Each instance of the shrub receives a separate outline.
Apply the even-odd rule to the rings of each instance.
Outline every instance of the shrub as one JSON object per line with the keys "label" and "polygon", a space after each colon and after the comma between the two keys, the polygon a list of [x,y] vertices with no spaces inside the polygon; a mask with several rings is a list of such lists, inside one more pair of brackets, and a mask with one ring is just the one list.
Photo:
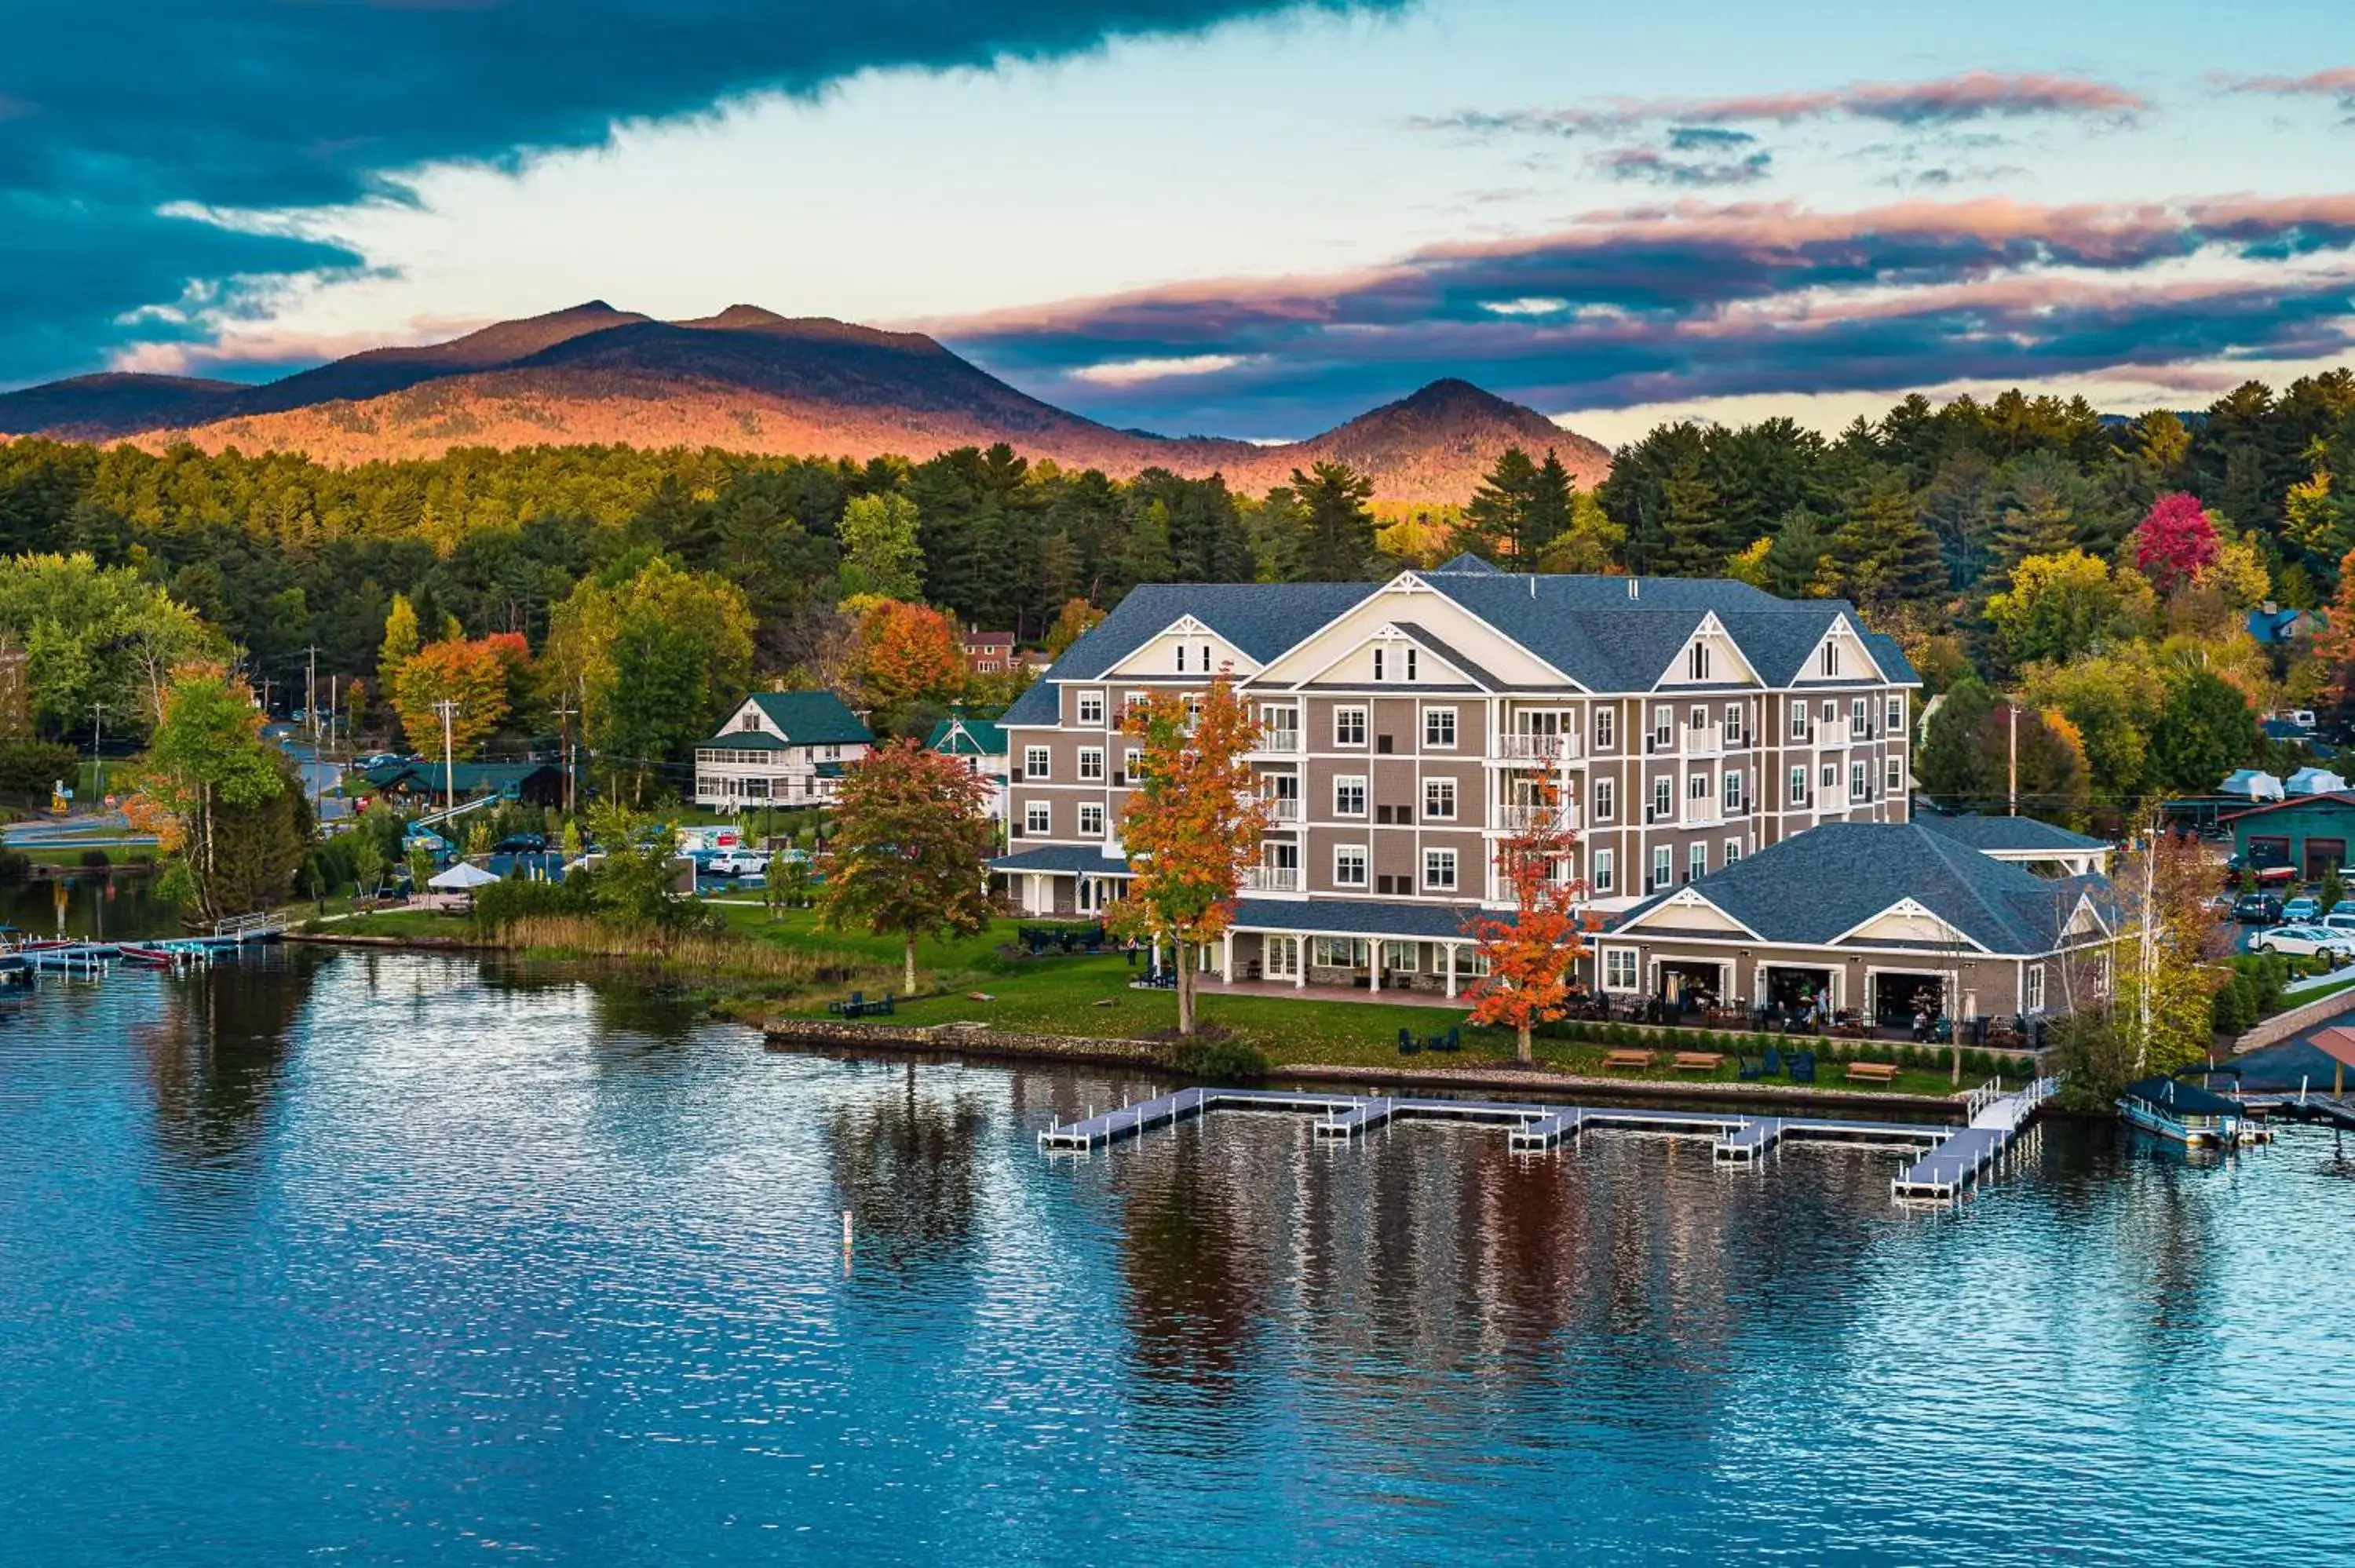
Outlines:
{"label": "shrub", "polygon": [[1199,1081],[1234,1082],[1264,1078],[1270,1066],[1264,1054],[1252,1045],[1232,1037],[1198,1036],[1175,1043],[1162,1053],[1163,1065],[1174,1074]]}
{"label": "shrub", "polygon": [[80,755],[71,747],[27,738],[0,740],[0,792],[13,795],[47,797],[55,784],[65,781],[70,788],[80,776]]}
{"label": "shrub", "polygon": [[0,883],[15,883],[26,881],[30,875],[32,863],[29,855],[18,851],[0,849]]}
{"label": "shrub", "polygon": [[104,849],[91,848],[84,851],[80,857],[80,863],[82,867],[92,870],[106,870],[111,868],[112,863],[112,858]]}

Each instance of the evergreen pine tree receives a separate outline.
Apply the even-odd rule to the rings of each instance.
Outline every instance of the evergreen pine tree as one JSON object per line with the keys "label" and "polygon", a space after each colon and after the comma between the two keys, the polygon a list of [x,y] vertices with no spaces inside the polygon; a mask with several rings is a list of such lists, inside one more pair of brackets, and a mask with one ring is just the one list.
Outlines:
{"label": "evergreen pine tree", "polygon": [[1366,503],[1373,493],[1373,482],[1343,463],[1319,461],[1305,474],[1295,469],[1291,480],[1306,516],[1307,536],[1303,566],[1307,580],[1348,582],[1364,576],[1376,553],[1374,519]]}
{"label": "evergreen pine tree", "polygon": [[1456,531],[1456,548],[1474,552],[1513,570],[1530,569],[1535,557],[1524,555],[1528,513],[1532,503],[1539,471],[1526,451],[1517,445],[1507,448],[1465,508],[1464,524]]}

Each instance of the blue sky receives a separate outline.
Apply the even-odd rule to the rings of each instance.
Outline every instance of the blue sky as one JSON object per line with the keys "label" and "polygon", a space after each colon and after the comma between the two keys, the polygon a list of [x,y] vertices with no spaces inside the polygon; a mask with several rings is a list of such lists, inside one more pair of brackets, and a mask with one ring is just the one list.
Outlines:
{"label": "blue sky", "polygon": [[0,386],[113,366],[253,378],[384,341],[417,341],[593,297],[662,316],[703,315],[730,302],[928,329],[1030,392],[1116,423],[1252,437],[1300,436],[1442,375],[1461,375],[1615,441],[1669,412],[1839,422],[1902,391],[2021,385],[2085,392],[2108,407],[2199,403],[2251,375],[2275,379],[2348,359],[2355,308],[2355,56],[2313,52],[2346,31],[2343,7],[2306,0],[2229,6],[2152,0],[2127,12],[1994,0],[1966,6],[1530,4],[1524,0],[1287,5],[1269,0],[876,0],[856,6],[665,0],[159,4],[32,0],[0,14],[0,225],[19,240],[0,247]]}

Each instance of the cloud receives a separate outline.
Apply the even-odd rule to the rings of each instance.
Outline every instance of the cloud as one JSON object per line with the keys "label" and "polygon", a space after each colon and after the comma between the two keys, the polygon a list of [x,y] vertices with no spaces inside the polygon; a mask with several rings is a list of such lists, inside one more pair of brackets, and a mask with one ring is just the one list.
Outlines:
{"label": "cloud", "polygon": [[1627,147],[1598,154],[1589,159],[1588,165],[1620,181],[1642,181],[1676,186],[1702,187],[1737,185],[1754,183],[1766,177],[1773,158],[1764,150],[1738,158],[1678,159],[1656,147]]}
{"label": "cloud", "polygon": [[[1387,264],[1334,275],[1205,281],[929,324],[950,344],[1032,390],[1120,423],[1215,429],[1244,420],[1262,431],[1286,420],[1301,434],[1441,376],[1460,376],[1543,408],[1600,408],[1771,392],[1893,391],[1922,385],[2330,356],[2355,349],[2355,195],[2137,205],[2042,205],[1996,197],[1960,202],[1907,201],[1836,214],[1785,203],[1677,204],[1590,213],[1552,235],[1426,248]],[[1073,371],[1106,360],[1234,355],[1235,368],[1114,390],[1071,381]]]}
{"label": "cloud", "polygon": [[2332,99],[2339,109],[2355,122],[2355,67],[2339,67],[2299,77],[2272,76],[2217,79],[2229,91],[2289,98],[2318,97]]}
{"label": "cloud", "polygon": [[[269,230],[269,215],[412,197],[403,175],[436,161],[471,161],[511,169],[537,152],[602,145],[616,123],[698,114],[737,96],[770,91],[809,95],[866,69],[974,68],[1091,51],[1114,37],[1192,31],[1231,19],[1301,9],[1391,9],[1401,0],[893,0],[890,5],[801,0],[380,0],[325,4],[260,0],[133,0],[113,5],[0,5],[0,384],[91,367],[122,345],[203,339],[221,319],[256,314],[290,281],[360,268],[364,260],[334,241]],[[239,213],[234,226],[197,215]]]}
{"label": "cloud", "polygon": [[1756,143],[1758,138],[1753,133],[1720,127],[1678,125],[1669,129],[1667,143],[1668,151],[1679,153],[1726,151]]}
{"label": "cloud", "polygon": [[1069,371],[1071,379],[1105,386],[1125,387],[1168,377],[1209,375],[1232,369],[1247,362],[1247,357],[1220,353],[1182,356],[1108,361]]}
{"label": "cloud", "polygon": [[1696,99],[1610,100],[1601,107],[1497,111],[1473,111],[1409,121],[1412,127],[1483,135],[1508,132],[1562,135],[1618,135],[1656,123],[1714,128],[1719,135],[1729,122],[1782,124],[1843,117],[1916,128],[1950,126],[1976,121],[2053,116],[2115,123],[2131,122],[2152,107],[2147,101],[2122,88],[2085,78],[2041,73],[2011,74],[1980,70],[1915,83],[1861,82],[1833,90]]}

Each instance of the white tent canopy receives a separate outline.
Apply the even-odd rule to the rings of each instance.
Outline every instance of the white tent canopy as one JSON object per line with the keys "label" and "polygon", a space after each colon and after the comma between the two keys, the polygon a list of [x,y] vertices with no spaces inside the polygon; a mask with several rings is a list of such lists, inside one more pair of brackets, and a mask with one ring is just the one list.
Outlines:
{"label": "white tent canopy", "polygon": [[429,879],[428,886],[437,890],[467,891],[502,880],[495,874],[464,860]]}
{"label": "white tent canopy", "polygon": [[2291,795],[2314,795],[2343,791],[2348,789],[2347,780],[2338,773],[2321,768],[2309,766],[2297,770],[2286,780],[2286,791]]}

